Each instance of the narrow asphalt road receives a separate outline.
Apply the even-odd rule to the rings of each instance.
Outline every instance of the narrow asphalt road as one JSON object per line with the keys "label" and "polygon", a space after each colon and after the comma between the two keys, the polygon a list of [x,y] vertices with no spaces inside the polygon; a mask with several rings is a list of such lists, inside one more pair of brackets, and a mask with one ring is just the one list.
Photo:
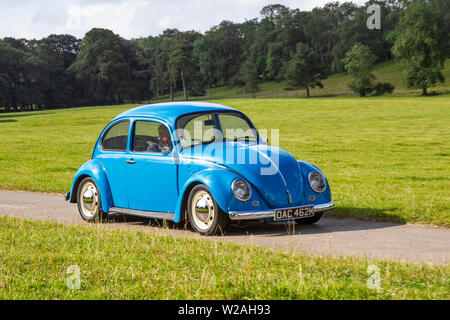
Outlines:
{"label": "narrow asphalt road", "polygon": [[[183,237],[193,237],[223,241],[230,241],[275,248],[287,251],[295,251],[322,256],[326,255],[335,256],[343,255],[412,262],[413,263],[448,264],[450,256],[450,229],[378,222],[361,221],[359,220],[322,218],[317,224],[308,226],[300,226],[289,223],[248,223],[242,226],[230,226],[225,236],[209,237],[202,237],[188,230],[161,227],[147,219],[131,217],[123,217],[117,214],[113,214],[110,222],[101,226],[115,228],[138,229],[146,232],[172,235]],[[70,224],[85,224],[79,215],[76,204],[71,204],[65,201],[64,195],[16,191],[0,191],[0,215],[11,216],[35,220],[44,220]]]}

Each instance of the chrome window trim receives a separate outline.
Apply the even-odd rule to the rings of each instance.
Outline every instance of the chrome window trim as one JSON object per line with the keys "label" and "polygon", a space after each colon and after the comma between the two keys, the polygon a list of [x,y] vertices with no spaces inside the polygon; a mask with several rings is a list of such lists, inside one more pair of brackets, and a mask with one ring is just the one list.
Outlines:
{"label": "chrome window trim", "polygon": [[[254,125],[248,117],[243,113],[238,110],[208,110],[206,111],[199,111],[188,113],[183,114],[177,117],[175,121],[175,133],[177,140],[180,141],[180,138],[178,134],[178,129],[185,129],[180,127],[179,121],[184,117],[189,116],[199,116],[211,114],[215,116],[223,114],[230,114],[238,117],[246,121],[249,126],[251,130],[253,130],[257,138],[255,142],[258,143],[261,141],[261,138],[258,131]],[[192,147],[192,145],[187,147],[179,147],[182,149],[186,149]],[[196,118],[194,117],[189,121]],[[212,142],[218,142],[213,140]]]}
{"label": "chrome window trim", "polygon": [[[101,151],[106,152],[115,152],[126,153],[128,148],[128,139],[129,141],[131,123],[130,119],[122,119],[111,124],[104,132],[101,137],[100,143],[99,146]],[[127,136],[125,150],[119,149],[105,149],[103,145],[104,138],[113,127],[123,122],[128,122],[128,132]]]}
{"label": "chrome window trim", "polygon": [[[153,118],[147,119],[135,118],[132,122],[130,128],[131,132],[130,139],[130,146],[129,151],[133,154],[147,156],[145,155],[163,156],[167,157],[168,156],[172,156],[174,153],[175,148],[171,130],[167,124],[158,120],[152,119]],[[137,151],[133,150],[134,148],[135,133],[136,123],[138,122],[152,122],[160,124],[165,126],[169,133],[171,139],[172,145],[172,149],[165,155],[164,156],[164,152],[155,152],[141,151]]]}

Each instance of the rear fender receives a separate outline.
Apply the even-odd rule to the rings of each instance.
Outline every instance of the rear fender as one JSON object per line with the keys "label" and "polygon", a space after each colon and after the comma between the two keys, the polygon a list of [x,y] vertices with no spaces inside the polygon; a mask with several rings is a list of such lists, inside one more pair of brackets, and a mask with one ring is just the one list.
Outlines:
{"label": "rear fender", "polygon": [[85,177],[89,177],[93,179],[97,186],[99,190],[101,199],[101,203],[102,211],[106,213],[110,211],[109,210],[113,205],[113,201],[107,177],[101,165],[97,160],[93,159],[83,164],[77,172],[73,180],[69,197],[71,203],[77,203],[77,193],[78,187],[80,183]]}

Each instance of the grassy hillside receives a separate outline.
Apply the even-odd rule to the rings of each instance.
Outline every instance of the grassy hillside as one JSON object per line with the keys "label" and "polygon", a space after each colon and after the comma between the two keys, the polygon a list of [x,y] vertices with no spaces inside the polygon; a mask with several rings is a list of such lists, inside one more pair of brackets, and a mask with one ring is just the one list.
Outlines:
{"label": "grassy hillside", "polygon": [[[373,72],[376,77],[376,82],[390,82],[395,86],[394,95],[421,95],[421,90],[407,89],[403,83],[403,75],[402,66],[399,62],[389,61],[375,65]],[[324,89],[316,88],[311,90],[311,96],[318,96],[356,95],[347,87],[351,81],[351,77],[345,74],[336,74],[331,76],[323,81]],[[288,86],[286,81],[276,82],[263,82],[260,87],[260,91],[256,93],[256,98],[260,98],[295,97],[306,97],[305,90],[285,90]],[[209,89],[205,97],[195,97],[191,99],[219,99],[242,98],[251,98],[251,94],[245,93],[244,87],[225,86]],[[429,89],[429,92],[446,93],[450,93],[450,59],[447,59],[443,72],[446,82]],[[183,99],[183,92],[178,92],[175,97],[178,99]],[[168,94],[157,100],[164,101],[169,99]]]}
{"label": "grassy hillside", "polygon": [[[214,101],[240,109],[248,115],[259,129],[280,129],[280,147],[290,152],[298,159],[314,163],[322,169],[329,180],[334,200],[337,207],[332,215],[387,221],[422,223],[450,227],[450,138],[450,95],[440,95],[432,97],[381,97],[367,98],[351,97],[308,99],[238,99]],[[118,114],[133,106],[108,106],[0,115],[0,167],[0,188],[64,193],[69,190],[72,178],[78,168],[91,157],[92,149],[99,134],[105,125]]]}
{"label": "grassy hillside", "polygon": [[[67,226],[49,222],[36,222],[0,217],[0,299],[252,299],[449,299],[448,266],[415,265],[354,258],[321,258],[298,254],[283,253],[276,250],[211,241],[170,237],[135,231],[108,230],[100,225]],[[379,288],[370,288],[367,284],[370,276],[375,276],[369,267],[379,269]],[[79,273],[79,289],[69,289],[67,283],[76,285],[77,269]]]}

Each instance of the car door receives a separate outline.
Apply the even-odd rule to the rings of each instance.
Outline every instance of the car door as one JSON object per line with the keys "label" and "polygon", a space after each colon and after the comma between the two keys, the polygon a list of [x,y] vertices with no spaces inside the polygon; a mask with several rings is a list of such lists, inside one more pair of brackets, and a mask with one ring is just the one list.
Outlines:
{"label": "car door", "polygon": [[102,165],[105,171],[109,184],[114,205],[116,207],[128,208],[127,183],[127,177],[126,173],[128,156],[127,153],[127,147],[130,123],[129,119],[124,121],[119,121],[111,125],[104,133],[99,148],[99,152],[96,156],[96,158]]}
{"label": "car door", "polygon": [[130,149],[130,158],[127,166],[128,186],[128,200],[130,209],[147,211],[162,212],[169,212],[174,213],[178,196],[177,175],[177,164],[176,157],[173,156],[173,148],[171,144],[172,139],[170,139],[169,144],[165,145],[161,140],[162,131],[170,137],[170,132],[166,125],[156,121],[144,120],[135,120],[133,125]]}

